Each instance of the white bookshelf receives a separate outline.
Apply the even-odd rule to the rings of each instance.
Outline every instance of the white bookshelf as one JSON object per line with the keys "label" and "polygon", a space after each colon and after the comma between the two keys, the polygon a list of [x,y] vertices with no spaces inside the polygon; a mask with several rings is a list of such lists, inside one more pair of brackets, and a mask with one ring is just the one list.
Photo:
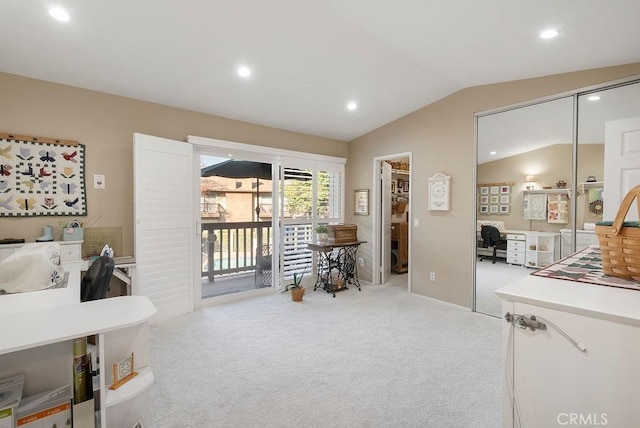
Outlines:
{"label": "white bookshelf", "polygon": [[[149,344],[148,321],[157,310],[146,296],[123,296],[81,303],[70,303],[10,313],[0,313],[0,325],[12,327],[3,329],[0,345],[0,378],[22,372],[26,374],[24,396],[36,394],[61,385],[73,384],[72,370],[73,354],[72,342],[75,338],[97,335],[100,360],[100,412],[97,416],[98,426],[132,426],[139,420],[146,426],[150,425],[149,412],[149,389],[155,380],[149,362]],[[133,351],[135,355],[135,369],[139,374],[115,391],[107,389],[113,383],[111,365],[125,360]]]}

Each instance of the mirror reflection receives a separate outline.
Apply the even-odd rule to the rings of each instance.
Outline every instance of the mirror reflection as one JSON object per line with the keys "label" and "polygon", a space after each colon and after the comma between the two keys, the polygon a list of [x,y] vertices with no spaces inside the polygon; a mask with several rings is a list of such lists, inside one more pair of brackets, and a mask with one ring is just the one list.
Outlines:
{"label": "mirror reflection", "polygon": [[569,97],[501,112],[478,118],[477,218],[476,311],[500,317],[500,300],[494,295],[494,290],[528,275],[532,269],[551,264],[561,257],[561,229],[571,228],[570,190],[572,184],[573,144],[573,100]]}
{"label": "mirror reflection", "polygon": [[[475,297],[476,311],[501,317],[500,302],[493,291],[559,259],[598,242],[594,232],[595,222],[614,219],[619,203],[606,201],[619,201],[628,188],[640,183],[640,165],[634,157],[623,158],[620,154],[637,152],[640,144],[628,135],[637,135],[640,128],[640,83],[636,81],[578,95],[577,114],[574,119],[574,97],[567,97],[479,117],[477,122],[477,245]],[[495,226],[498,231],[495,246],[483,238],[482,226]],[[577,119],[577,170],[573,174],[573,121]],[[630,211],[637,216],[635,204]]]}

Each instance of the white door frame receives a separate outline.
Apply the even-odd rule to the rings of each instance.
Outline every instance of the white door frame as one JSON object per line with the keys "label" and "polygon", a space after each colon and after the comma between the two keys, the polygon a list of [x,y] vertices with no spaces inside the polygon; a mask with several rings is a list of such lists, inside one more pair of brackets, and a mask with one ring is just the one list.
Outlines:
{"label": "white door frame", "polygon": [[[373,241],[372,244],[372,273],[371,271],[372,284],[380,284],[380,270],[382,266],[382,261],[378,250],[382,244],[382,215],[379,202],[381,198],[379,179],[380,164],[382,161],[408,157],[410,166],[409,175],[409,182],[413,183],[412,152],[410,151],[378,156],[373,158],[372,207],[373,205],[372,216]],[[411,285],[412,253],[411,249],[412,237],[412,226],[408,228],[408,262],[407,283],[407,291],[411,294]],[[412,205],[414,186],[410,184],[409,193],[409,226],[412,224],[415,204]]]}

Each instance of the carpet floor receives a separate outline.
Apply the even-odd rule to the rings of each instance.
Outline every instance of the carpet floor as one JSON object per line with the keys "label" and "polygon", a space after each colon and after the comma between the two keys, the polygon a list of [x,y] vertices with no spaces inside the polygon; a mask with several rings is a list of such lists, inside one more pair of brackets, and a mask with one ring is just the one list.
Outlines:
{"label": "carpet floor", "polygon": [[460,307],[407,293],[406,287],[363,284],[361,292],[354,288],[338,293],[335,299],[323,291],[308,290],[302,303],[292,302],[288,294],[278,293],[201,309],[151,327],[151,365],[156,379],[151,394],[152,427],[496,427],[501,426],[501,321]]}

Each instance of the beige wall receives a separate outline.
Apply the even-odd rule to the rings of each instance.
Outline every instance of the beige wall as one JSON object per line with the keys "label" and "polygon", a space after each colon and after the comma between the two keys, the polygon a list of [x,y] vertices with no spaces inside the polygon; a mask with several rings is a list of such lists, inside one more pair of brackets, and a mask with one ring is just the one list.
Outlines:
{"label": "beige wall", "polygon": [[[87,217],[80,220],[95,227],[123,227],[123,252],[127,255],[133,254],[133,165],[132,136],[135,132],[183,141],[188,134],[257,145],[341,157],[346,157],[348,153],[347,143],[339,141],[305,135],[131,99],[7,74],[0,73],[0,132],[75,140],[86,145]],[[40,235],[44,225],[58,226],[60,222],[68,221],[69,217],[46,217],[18,218],[0,217],[0,238],[24,238],[31,242]],[[106,190],[92,189],[93,174],[105,174]]]}
{"label": "beige wall", "polygon": [[[411,215],[420,220],[420,227],[411,229],[411,279],[413,292],[471,308],[472,290],[473,252],[475,243],[473,201],[475,197],[474,179],[474,113],[588,86],[624,77],[640,74],[640,63],[475,87],[464,89],[384,126],[350,143],[347,167],[347,194],[352,194],[353,189],[370,188],[373,181],[373,157],[412,151]],[[431,212],[427,210],[427,178],[440,171],[452,176],[452,209],[448,212]],[[370,242],[360,247],[359,256],[364,257],[367,268],[358,270],[364,279],[371,279],[371,266],[372,216],[352,216],[349,221],[358,225],[359,237]],[[347,213],[353,212],[352,198],[347,198]],[[437,274],[437,282],[427,281],[430,271]]]}

